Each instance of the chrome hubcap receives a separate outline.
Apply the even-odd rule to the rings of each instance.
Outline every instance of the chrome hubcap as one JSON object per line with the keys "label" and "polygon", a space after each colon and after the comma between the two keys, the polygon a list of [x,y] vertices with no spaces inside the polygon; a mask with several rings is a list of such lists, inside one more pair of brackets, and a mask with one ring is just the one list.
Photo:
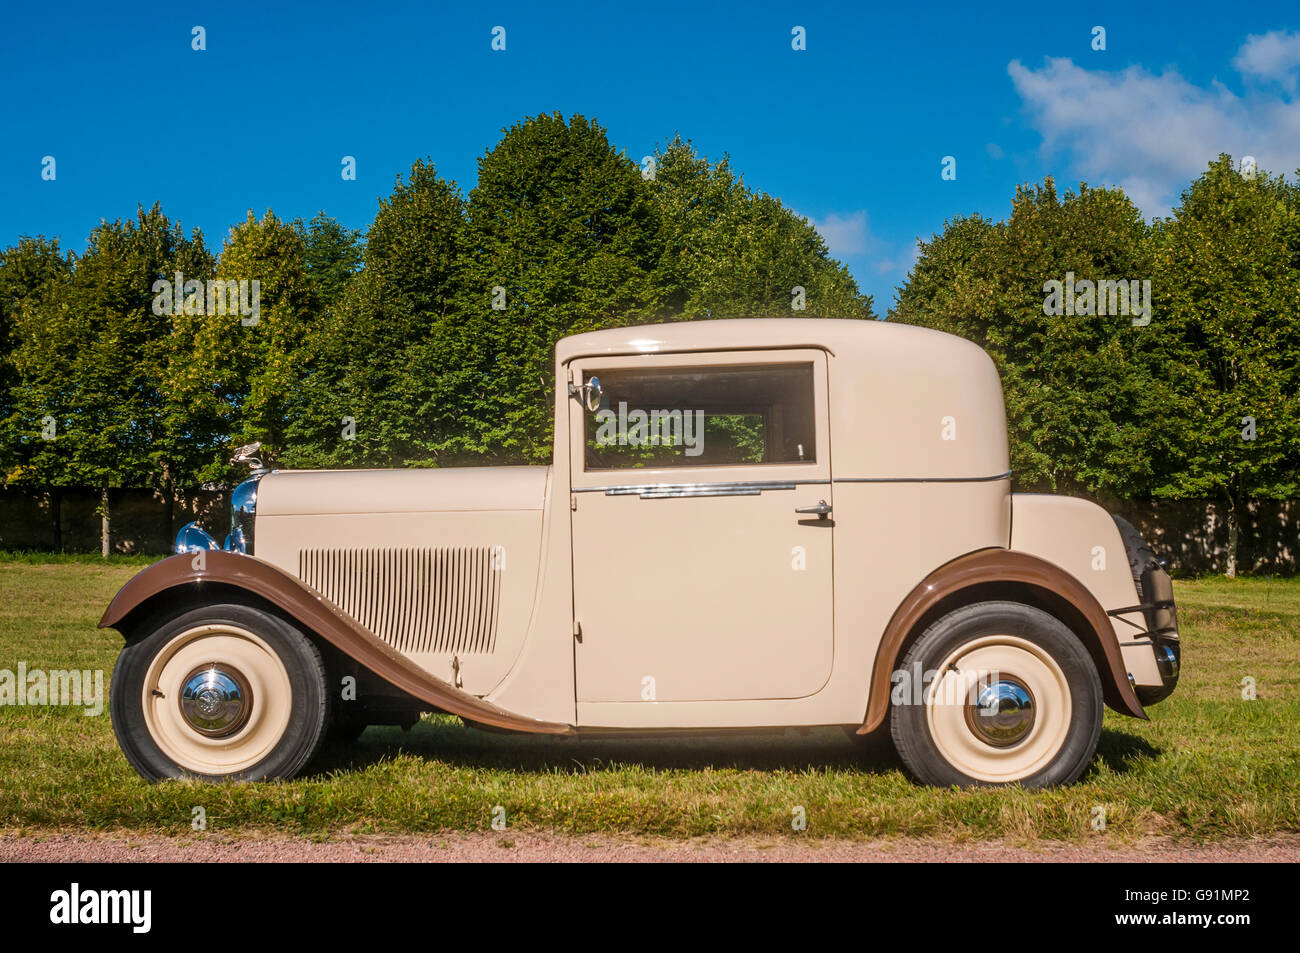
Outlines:
{"label": "chrome hubcap", "polygon": [[1001,677],[981,686],[975,703],[966,705],[966,721],[972,732],[985,743],[1000,748],[1008,748],[1020,743],[1029,735],[1035,720],[1035,707],[1033,695],[1025,685],[1015,678]]}
{"label": "chrome hubcap", "polygon": [[184,680],[179,702],[182,715],[189,726],[206,737],[222,737],[234,734],[246,724],[252,707],[252,694],[247,681],[239,670],[212,663],[197,668]]}

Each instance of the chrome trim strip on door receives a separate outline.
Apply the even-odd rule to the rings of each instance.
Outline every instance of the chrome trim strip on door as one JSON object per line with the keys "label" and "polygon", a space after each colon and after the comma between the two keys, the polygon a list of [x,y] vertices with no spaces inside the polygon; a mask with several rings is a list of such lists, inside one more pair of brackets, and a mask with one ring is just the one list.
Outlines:
{"label": "chrome trim strip on door", "polygon": [[[646,492],[639,494],[639,499],[662,499],[692,497],[751,496],[757,496],[761,494],[762,490],[758,488],[743,488],[707,487],[689,488],[679,488]],[[787,488],[793,489],[793,486]]]}
{"label": "chrome trim strip on door", "polygon": [[758,495],[765,490],[793,490],[799,485],[828,485],[830,480],[809,480],[805,481],[773,481],[701,482],[674,484],[649,484],[572,488],[570,492],[603,492],[608,496],[636,495],[643,499],[657,499],[702,496]]}
{"label": "chrome trim strip on door", "polygon": [[833,483],[948,483],[991,482],[1009,478],[1011,470],[992,476],[968,477],[879,478],[854,478],[836,477],[833,481],[828,479],[781,481],[700,482],[674,484],[642,484],[587,487],[571,487],[571,493],[602,492],[607,496],[634,495],[649,499],[690,496],[755,495],[765,490],[790,490],[803,485],[829,485]]}
{"label": "chrome trim strip on door", "polygon": [[1013,472],[1009,470],[1003,473],[989,476],[969,477],[909,477],[856,478],[836,477],[833,482],[840,483],[957,483],[980,482],[992,482],[1009,478]]}
{"label": "chrome trim strip on door", "polygon": [[[794,490],[796,485],[792,484],[755,486],[735,485],[705,485],[647,488],[639,494],[640,499],[660,499],[690,497],[745,496],[757,496],[766,490]],[[607,493],[607,495],[622,495],[619,493]]]}

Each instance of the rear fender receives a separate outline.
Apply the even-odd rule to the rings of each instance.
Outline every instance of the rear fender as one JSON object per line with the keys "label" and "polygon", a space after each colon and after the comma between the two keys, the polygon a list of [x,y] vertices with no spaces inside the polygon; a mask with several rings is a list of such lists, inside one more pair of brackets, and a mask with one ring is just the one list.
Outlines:
{"label": "rear fender", "polygon": [[1128,678],[1115,633],[1107,613],[1083,584],[1060,567],[1038,557],[1001,548],[988,548],[963,555],[932,572],[899,604],[879,644],[872,673],[867,713],[858,734],[866,734],[881,726],[888,709],[892,677],[911,638],[939,616],[969,603],[999,599],[1028,602],[1057,616],[1073,630],[1090,653],[1099,674],[1107,706],[1137,718],[1147,718]]}

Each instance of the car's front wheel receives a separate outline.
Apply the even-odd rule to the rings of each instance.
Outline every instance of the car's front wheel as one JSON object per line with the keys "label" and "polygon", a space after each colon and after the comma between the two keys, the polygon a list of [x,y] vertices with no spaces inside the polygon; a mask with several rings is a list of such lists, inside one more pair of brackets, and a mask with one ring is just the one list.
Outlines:
{"label": "car's front wheel", "polygon": [[957,609],[933,623],[908,650],[896,675],[891,703],[891,734],[901,758],[918,781],[939,786],[1020,784],[1029,788],[1073,783],[1084,771],[1095,753],[1102,723],[1103,701],[1099,676],[1087,650],[1064,623],[1040,609],[1013,602],[985,602]]}
{"label": "car's front wheel", "polygon": [[319,649],[300,631],[284,619],[253,607],[233,604],[201,607],[169,620],[124,647],[110,682],[110,708],[115,735],[130,764],[148,781],[190,776],[211,780],[267,780],[291,778],[313,758],[324,739],[328,713],[325,668]]}

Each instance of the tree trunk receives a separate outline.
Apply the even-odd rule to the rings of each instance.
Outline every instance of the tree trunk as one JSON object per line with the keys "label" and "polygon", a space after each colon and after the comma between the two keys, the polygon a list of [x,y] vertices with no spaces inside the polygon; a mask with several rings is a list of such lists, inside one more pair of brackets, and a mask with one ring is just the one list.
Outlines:
{"label": "tree trunk", "polygon": [[61,526],[61,508],[62,496],[60,487],[50,487],[50,504],[53,551],[62,553],[63,549]]}
{"label": "tree trunk", "polygon": [[1228,538],[1225,574],[1227,578],[1237,578],[1237,558],[1239,539],[1239,521],[1236,502],[1230,499],[1228,510]]}
{"label": "tree trunk", "polygon": [[108,481],[104,481],[101,488],[101,556],[106,559],[110,553],[110,525],[109,492]]}
{"label": "tree trunk", "polygon": [[164,538],[169,548],[174,535],[175,509],[175,488],[172,482],[169,467],[164,463],[163,472],[163,490],[165,502],[165,514],[166,528]]}

